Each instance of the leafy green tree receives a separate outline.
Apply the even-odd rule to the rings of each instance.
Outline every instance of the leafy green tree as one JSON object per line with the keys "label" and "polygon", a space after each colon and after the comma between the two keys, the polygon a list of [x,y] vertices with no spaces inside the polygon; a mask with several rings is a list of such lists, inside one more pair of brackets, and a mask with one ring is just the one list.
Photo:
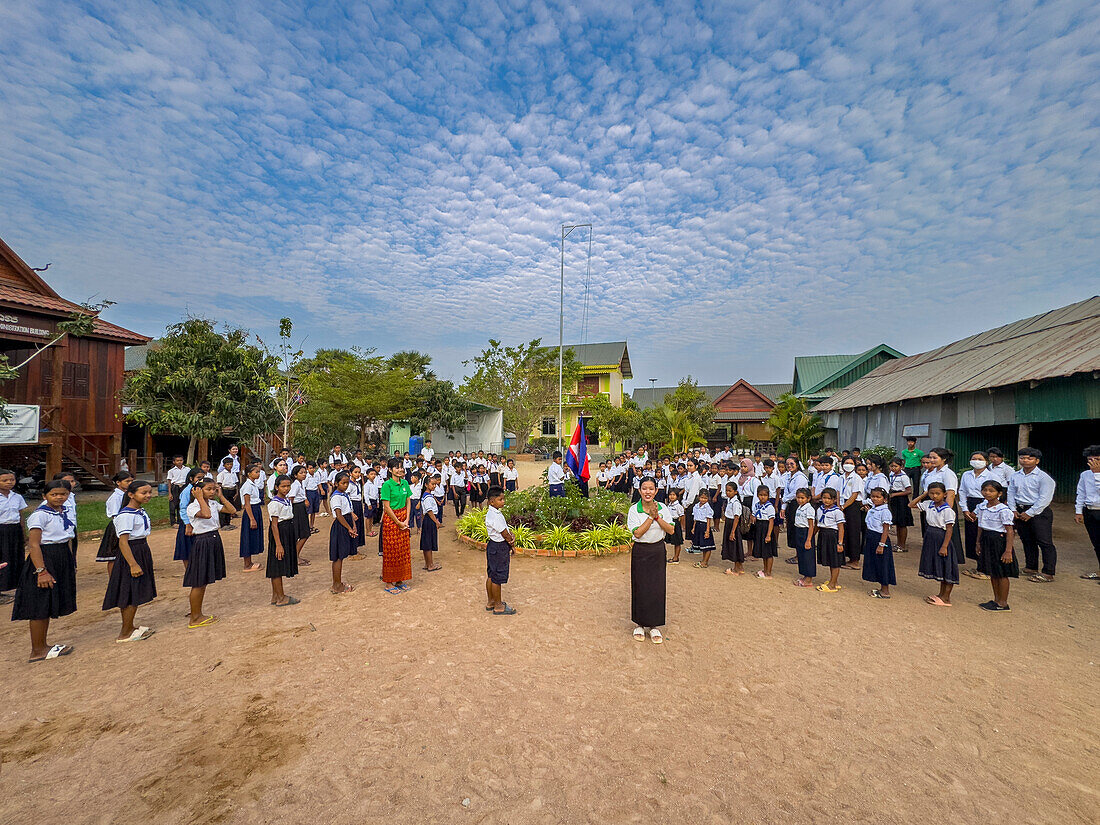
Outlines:
{"label": "leafy green tree", "polygon": [[308,427],[336,434],[350,427],[356,433],[359,449],[366,449],[369,439],[385,440],[383,433],[390,422],[410,420],[416,408],[417,380],[403,367],[394,367],[388,359],[375,355],[373,350],[356,350],[318,350],[314,357],[303,362],[304,388],[308,402],[298,414],[298,419]]}
{"label": "leafy green tree", "polygon": [[[516,433],[518,449],[522,451],[529,439],[544,417],[557,416],[559,402],[558,383],[559,360],[557,348],[543,347],[539,338],[513,347],[504,347],[500,341],[489,339],[489,346],[473,359],[463,364],[473,369],[473,375],[465,377],[461,393],[470,400],[502,409],[504,430]],[[562,385],[565,392],[574,386],[582,369],[572,349],[565,349],[562,359]]]}
{"label": "leafy green tree", "polygon": [[783,453],[796,452],[804,463],[812,451],[819,446],[824,436],[823,422],[820,417],[809,412],[805,399],[797,397],[790,393],[784,393],[778,400],[767,422],[779,452]]}
{"label": "leafy green tree", "polygon": [[433,431],[439,429],[452,433],[461,429],[465,426],[470,405],[460,394],[451,381],[432,378],[421,382],[416,391],[414,410],[409,422],[412,431],[430,437]]}
{"label": "leafy green tree", "polygon": [[412,377],[428,381],[436,379],[436,375],[430,368],[431,356],[414,350],[408,350],[395,353],[388,359],[388,365],[395,369],[403,369]]}
{"label": "leafy green tree", "polygon": [[665,403],[654,408],[651,425],[654,431],[653,443],[669,445],[672,453],[679,453],[699,443],[705,443],[706,432],[691,416],[690,412],[675,407],[671,404]]}
{"label": "leafy green tree", "polygon": [[710,431],[713,426],[715,411],[713,403],[705,391],[700,389],[697,382],[690,376],[680,380],[676,389],[665,396],[664,403],[676,410],[681,412],[698,428],[705,433]]}
{"label": "leafy green tree", "polygon": [[194,462],[198,438],[217,438],[228,429],[244,440],[269,431],[280,424],[281,417],[270,393],[278,374],[276,361],[258,347],[248,343],[250,336],[245,330],[230,328],[219,334],[211,321],[200,318],[190,318],[169,327],[157,348],[149,350],[146,366],[128,377],[121,394],[122,403],[132,407],[130,418],[155,432],[189,436],[187,461]]}
{"label": "leafy green tree", "polygon": [[274,353],[257,335],[257,342],[267,355],[276,362],[275,382],[272,387],[272,399],[281,417],[282,425],[283,445],[289,444],[290,430],[297,413],[306,400],[303,388],[303,374],[301,369],[304,353],[301,344],[296,347],[291,342],[293,324],[290,318],[282,317],[279,326],[279,343]]}
{"label": "leafy green tree", "polygon": [[585,400],[581,413],[590,418],[590,426],[599,431],[601,442],[608,446],[629,445],[641,440],[644,434],[644,420],[642,412],[636,403],[631,398],[625,398],[622,407],[614,407],[605,395],[600,394]]}
{"label": "leafy green tree", "polygon": [[[93,331],[95,321],[103,310],[113,305],[113,301],[103,301],[95,304],[82,304],[80,310],[75,310],[58,323],[58,332],[50,341],[40,346],[19,364],[12,365],[7,355],[0,352],[0,382],[13,380],[19,377],[20,370],[60,341],[67,335],[75,337],[86,336]],[[7,411],[7,400],[0,396],[0,421],[9,422],[12,415]]]}

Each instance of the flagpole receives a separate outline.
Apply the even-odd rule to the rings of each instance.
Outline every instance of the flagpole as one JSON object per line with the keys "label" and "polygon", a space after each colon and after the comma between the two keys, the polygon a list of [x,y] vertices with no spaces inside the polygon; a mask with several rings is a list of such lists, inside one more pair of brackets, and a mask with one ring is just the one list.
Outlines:
{"label": "flagpole", "polygon": [[559,308],[559,404],[557,429],[558,435],[558,451],[563,453],[563,437],[562,432],[564,423],[563,416],[563,359],[564,305],[564,246],[565,240],[574,229],[581,228],[589,228],[591,243],[592,224],[568,225],[563,224],[561,228],[560,263]]}

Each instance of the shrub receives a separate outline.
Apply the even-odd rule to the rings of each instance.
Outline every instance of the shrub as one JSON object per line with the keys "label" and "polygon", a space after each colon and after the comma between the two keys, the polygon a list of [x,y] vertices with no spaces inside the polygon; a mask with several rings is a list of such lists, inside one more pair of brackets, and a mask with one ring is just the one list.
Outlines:
{"label": "shrub", "polygon": [[518,525],[510,528],[517,547],[527,548],[535,546],[534,537],[534,530],[528,527],[522,525]]}
{"label": "shrub", "polygon": [[557,525],[550,529],[545,536],[543,540],[543,547],[552,551],[560,552],[569,549],[574,549],[576,540],[575,535],[565,525]]}
{"label": "shrub", "polygon": [[593,527],[593,521],[589,518],[585,516],[579,516],[579,517],[572,519],[568,526],[571,531],[575,533],[580,533],[591,530]]}

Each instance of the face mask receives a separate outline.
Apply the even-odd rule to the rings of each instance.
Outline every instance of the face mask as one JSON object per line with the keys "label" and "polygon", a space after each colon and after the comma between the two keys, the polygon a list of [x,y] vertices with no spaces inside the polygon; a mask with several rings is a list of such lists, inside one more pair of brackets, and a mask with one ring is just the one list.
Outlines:
{"label": "face mask", "polygon": [[846,464],[842,466],[844,470],[847,473],[853,472],[855,469],[855,464]]}
{"label": "face mask", "polygon": [[970,466],[975,470],[979,470],[983,469],[987,466],[987,462],[980,460],[976,459],[970,461]]}

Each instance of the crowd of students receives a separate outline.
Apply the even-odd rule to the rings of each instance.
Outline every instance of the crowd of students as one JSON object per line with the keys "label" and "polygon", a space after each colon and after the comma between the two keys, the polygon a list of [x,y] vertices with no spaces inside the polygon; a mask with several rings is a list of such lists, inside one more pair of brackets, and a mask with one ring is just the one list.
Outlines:
{"label": "crowd of students", "polygon": [[[1019,535],[1025,558],[1024,574],[1033,582],[1053,582],[1058,559],[1052,535],[1054,480],[1039,467],[1042,453],[1029,447],[1018,450],[1019,469],[1011,468],[998,448],[974,452],[961,478],[951,467],[954,455],[939,446],[925,454],[912,443],[894,457],[827,450],[803,464],[795,455],[739,457],[728,449],[712,454],[702,449],[658,460],[629,451],[598,466],[595,485],[632,494],[631,520],[652,540],[658,527],[673,553],[663,563],[679,565],[682,550],[700,557],[693,566],[706,569],[718,547],[728,575],[743,575],[748,557],[762,560],[756,576],[771,579],[783,534],[790,564],[798,566],[794,585],[836,594],[842,570],[860,570],[873,598],[888,599],[896,579],[892,554],[908,551],[908,532],[918,514],[922,539],[918,575],[939,583],[939,593],[925,597],[929,605],[948,606],[960,573],[991,581],[994,598],[980,606],[991,611],[1008,610],[1009,581],[1020,576],[1013,540]],[[283,588],[310,561],[304,553],[318,517],[334,518],[328,541],[333,595],[355,590],[343,577],[343,561],[360,559],[368,537],[377,537],[385,591],[400,594],[411,586],[410,534],[417,533],[427,573],[442,569],[435,558],[447,500],[460,517],[468,505],[488,508],[487,610],[502,616],[516,613],[501,597],[513,541],[500,509],[505,494],[518,486],[514,461],[483,451],[435,456],[429,440],[419,456],[396,453],[382,462],[337,448],[315,462],[285,450],[268,465],[242,465],[236,448],[220,462],[217,476],[207,461],[192,469],[177,455],[169,472],[170,521],[177,525],[174,559],[182,563],[189,596],[188,629],[206,628],[218,620],[203,610],[206,588],[227,575],[222,533],[240,516],[239,551],[242,573],[264,571],[271,584],[271,606],[284,607],[300,603]],[[49,621],[75,611],[77,525],[73,476],[64,472],[47,484],[43,502],[20,524],[27,503],[15,490],[15,474],[0,469],[0,599],[13,604],[12,619],[30,622],[31,662],[69,654],[72,646],[47,644]],[[121,470],[104,508],[109,519],[95,558],[109,567],[102,610],[120,610],[119,643],[147,640],[155,631],[136,622],[137,609],[157,596],[148,538],[152,526],[144,507],[154,492],[149,483]],[[1088,465],[1077,486],[1076,520],[1084,525],[1100,563],[1100,445],[1083,451]],[[569,473],[556,453],[547,477],[554,495]],[[816,583],[819,565],[829,570],[828,580]],[[663,568],[660,613],[663,622]],[[1083,578],[1100,579],[1100,570]]]}

